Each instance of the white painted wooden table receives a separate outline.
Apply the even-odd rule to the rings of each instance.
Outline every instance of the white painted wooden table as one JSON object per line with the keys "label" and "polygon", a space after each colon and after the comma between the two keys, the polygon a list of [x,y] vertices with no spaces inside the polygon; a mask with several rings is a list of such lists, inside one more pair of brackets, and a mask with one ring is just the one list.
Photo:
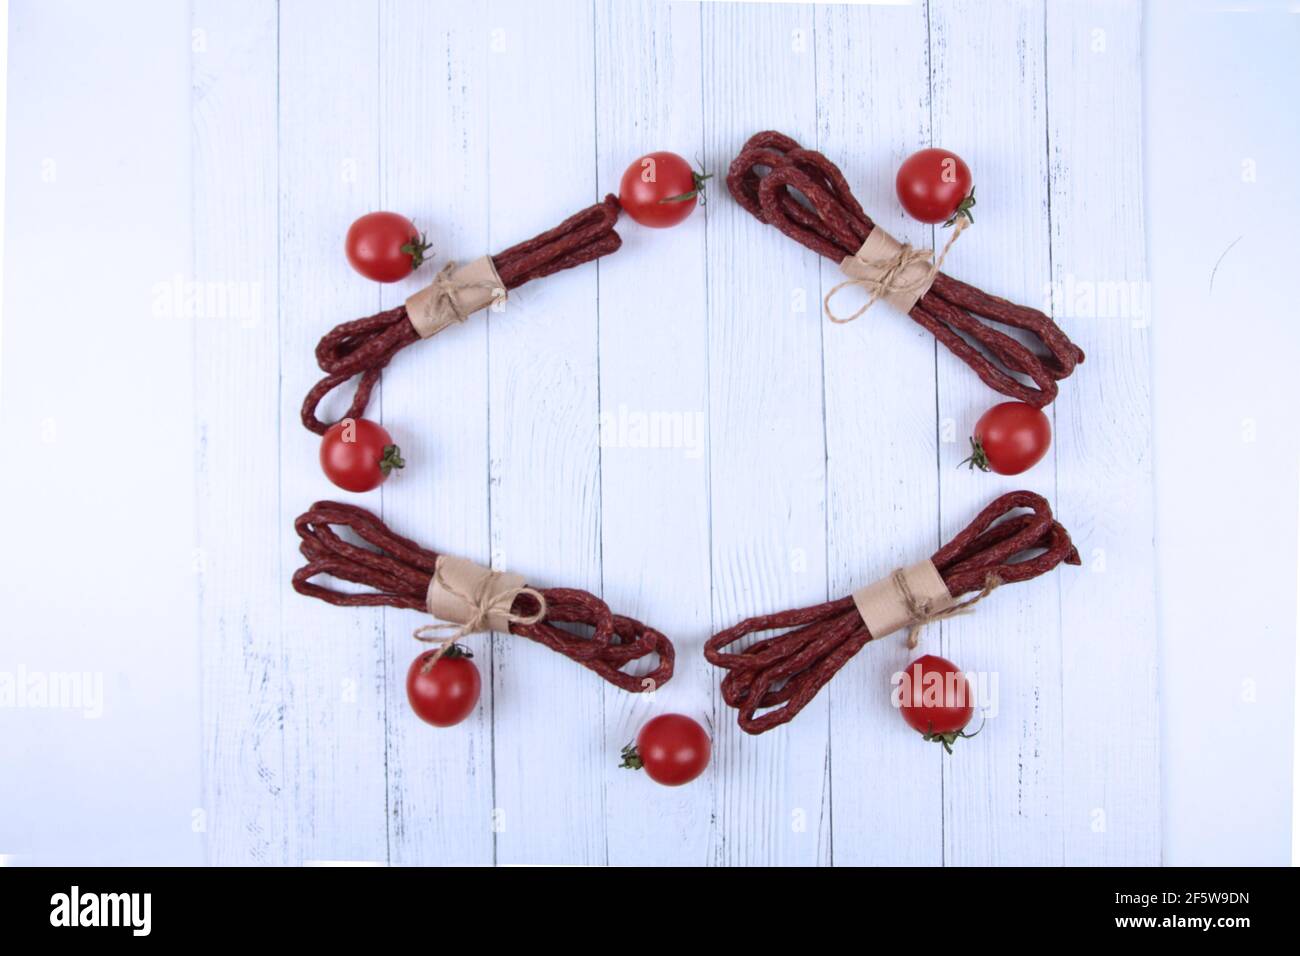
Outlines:
{"label": "white painted wooden table", "polygon": [[[1149,364],[1141,158],[1140,7],[1130,3],[938,2],[891,6],[637,2],[459,3],[194,0],[188,19],[167,4],[139,4],[129,15],[155,50],[131,80],[65,97],[67,123],[9,146],[9,218],[51,222],[23,238],[54,243],[74,228],[70,201],[12,185],[13,171],[51,161],[65,181],[106,164],[156,203],[125,234],[141,247],[148,284],[125,287],[92,261],[75,287],[71,321],[87,339],[54,382],[36,365],[5,361],[6,416],[59,467],[5,486],[35,504],[10,520],[42,575],[5,576],[5,602],[58,624],[54,651],[27,639],[19,664],[105,673],[104,718],[89,732],[80,715],[16,710],[2,754],[35,772],[37,740],[115,741],[90,793],[0,781],[2,851],[39,860],[184,858],[224,864],[344,860],[413,863],[1153,864],[1161,862]],[[889,231],[920,244],[936,238],[900,214],[891,182],[902,157],[932,142],[957,150],[976,171],[978,225],[956,246],[947,270],[995,294],[1051,308],[1088,357],[1052,407],[1054,451],[1027,475],[1007,480],[958,469],[971,424],[998,397],[914,323],[882,307],[848,327],[827,324],[818,306],[837,269],[741,211],[715,179],[707,207],[671,232],[620,223],[621,252],[522,288],[506,307],[405,350],[388,369],[370,407],[402,445],[409,468],[377,493],[350,497],[325,482],[297,409],[318,373],[311,349],[329,326],[398,304],[432,274],[382,289],[351,272],[340,251],[346,224],[372,208],[400,209],[429,231],[441,262],[504,249],[605,195],[641,151],[671,148],[720,174],[751,133],[778,128],[839,162],[870,214]],[[867,647],[791,725],[754,739],[739,731],[699,650],[710,633],[754,613],[824,601],[935,549],[998,493],[1020,486],[1045,494],[1075,538],[1085,563],[1001,592],[976,613],[932,630],[925,647],[997,678],[997,716],[951,758],[906,729],[888,705],[888,677],[909,658],[898,638]],[[403,689],[417,613],[331,607],[294,594],[295,515],[322,497],[358,501],[416,540],[524,573],[537,584],[584,586],[675,639],[678,675],[653,701],[626,695],[537,644],[500,635],[475,644],[485,683],[480,711],[457,730],[433,731],[410,714]],[[692,786],[667,791],[617,767],[617,752],[649,715],[666,708],[702,714],[716,735],[712,769]],[[64,43],[89,58],[123,26],[92,5],[26,5],[10,12],[15,76],[49,76],[40,54]],[[97,572],[70,607],[54,573],[65,545],[41,534],[66,501],[80,502],[96,535],[127,542],[119,562],[100,544]],[[61,447],[110,454],[126,440],[137,458],[179,451],[138,478],[105,471],[92,492]],[[703,430],[674,447],[642,447],[617,422],[664,414]],[[123,819],[170,821],[77,844],[76,809],[110,803]],[[63,330],[8,318],[5,356],[63,347]],[[7,275],[7,302],[32,303],[62,281],[59,262]],[[192,117],[188,142],[122,105],[124,94]],[[86,394],[114,395],[120,375],[157,379],[139,404],[87,408]],[[126,122],[149,151],[95,155],[97,127]],[[135,303],[112,331],[95,325],[94,290]],[[136,212],[109,191],[96,215],[129,223]],[[191,807],[173,777],[192,773],[202,789]],[[166,234],[171,213],[188,219],[193,242]],[[106,609],[89,634],[70,611]],[[150,85],[188,68],[190,87]],[[60,808],[74,817],[59,836],[48,831]]]}

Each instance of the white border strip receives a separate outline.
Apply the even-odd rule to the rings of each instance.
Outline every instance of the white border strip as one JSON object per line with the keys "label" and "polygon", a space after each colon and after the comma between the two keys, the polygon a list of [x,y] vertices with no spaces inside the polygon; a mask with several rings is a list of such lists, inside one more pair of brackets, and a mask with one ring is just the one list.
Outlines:
{"label": "white border strip", "polygon": [[[1292,687],[1294,712],[1293,733],[1293,767],[1292,804],[1292,845],[1291,858],[1293,866],[1300,866],[1300,519],[1297,523],[1296,640],[1295,673]],[[1300,467],[1297,467],[1297,498],[1300,502]]]}
{"label": "white border strip", "polygon": [[[9,5],[8,0],[0,0],[0,359],[3,355],[4,301],[4,258],[6,167],[7,137],[7,88],[8,62],[8,21]],[[0,398],[3,394],[3,363],[0,361]]]}
{"label": "white border strip", "polygon": [[[830,6],[913,6],[918,0],[830,0]],[[785,4],[812,5],[819,3],[825,4],[827,0],[701,0],[706,3],[737,3],[741,2],[749,4]]]}

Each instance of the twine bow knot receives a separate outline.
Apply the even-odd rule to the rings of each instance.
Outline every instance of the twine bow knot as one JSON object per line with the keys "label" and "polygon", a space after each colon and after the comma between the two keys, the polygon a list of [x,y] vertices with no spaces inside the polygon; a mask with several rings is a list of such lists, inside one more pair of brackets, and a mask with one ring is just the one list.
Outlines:
{"label": "twine bow knot", "polygon": [[[824,312],[833,323],[842,324],[855,321],[880,299],[890,299],[906,313],[928,291],[953,244],[968,224],[967,218],[958,217],[950,237],[936,260],[932,261],[932,251],[915,248],[908,243],[899,243],[878,227],[874,228],[856,254],[843,260],[840,267],[850,277],[832,287],[824,298]],[[831,300],[842,289],[853,285],[860,286],[869,293],[868,301],[849,316],[836,315],[831,306]]]}
{"label": "twine bow knot", "polygon": [[503,292],[498,281],[487,278],[479,280],[467,280],[463,277],[457,278],[456,274],[460,267],[455,261],[449,261],[435,276],[429,287],[433,294],[432,302],[435,307],[444,302],[449,306],[454,319],[457,323],[463,323],[479,306],[463,311],[457,295],[460,291],[470,289],[483,289],[491,292],[494,300]]}
{"label": "twine bow knot", "polygon": [[[415,639],[440,645],[426,666],[431,666],[459,640],[469,634],[489,630],[504,630],[515,624],[528,626],[540,623],[547,614],[547,602],[540,590],[521,584],[516,585],[514,576],[466,562],[453,564],[440,557],[430,582],[428,603],[430,614],[446,617],[445,603],[435,604],[435,595],[450,596],[465,606],[457,620],[423,625],[412,632]],[[534,613],[526,615],[515,614],[512,610],[515,600],[525,593],[539,605]],[[450,576],[447,572],[448,568],[454,569]]]}
{"label": "twine bow knot", "polygon": [[903,569],[899,568],[892,573],[891,579],[908,611],[909,617],[906,642],[908,649],[915,649],[919,642],[919,634],[923,627],[932,622],[972,613],[973,607],[1004,582],[995,574],[991,574],[986,577],[983,589],[973,597],[961,602],[936,610],[930,598],[918,599],[910,588]]}
{"label": "twine bow knot", "polygon": [[405,302],[408,318],[420,337],[427,338],[452,325],[462,323],[474,312],[492,305],[506,296],[506,289],[496,270],[491,256],[484,256],[461,265],[453,261],[446,263],[429,284],[409,297]]}

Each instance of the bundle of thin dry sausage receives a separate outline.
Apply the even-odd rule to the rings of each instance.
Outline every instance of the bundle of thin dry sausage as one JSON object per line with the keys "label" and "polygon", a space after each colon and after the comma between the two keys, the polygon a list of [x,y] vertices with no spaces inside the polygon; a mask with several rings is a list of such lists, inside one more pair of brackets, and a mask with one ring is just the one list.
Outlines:
{"label": "bundle of thin dry sausage", "polygon": [[[791,720],[856,652],[876,637],[866,626],[858,597],[862,592],[811,607],[750,618],[711,637],[705,644],[705,658],[728,672],[722,682],[722,699],[737,710],[739,727],[756,735]],[[1054,520],[1047,501],[1033,492],[1015,491],[995,499],[965,529],[929,559],[951,599],[978,591],[982,597],[999,585],[1033,579],[1062,563],[1078,565],[1081,561],[1066,529]],[[784,632],[760,640],[737,652],[725,649],[747,636],[771,630]],[[908,623],[916,625],[954,613],[951,609],[938,614],[917,616]],[[1027,507],[1030,513],[1013,514]]]}
{"label": "bundle of thin dry sausage", "polygon": [[[295,572],[291,581],[298,592],[340,606],[386,606],[427,611],[430,589],[439,568],[440,555],[390,530],[376,515],[353,505],[322,500],[296,519],[295,525],[306,564]],[[522,588],[512,602],[510,632],[536,641],[580,663],[619,688],[635,693],[660,687],[672,677],[675,656],[673,645],[663,634],[631,618],[614,614],[602,600],[583,590],[563,588],[538,589]],[[342,592],[312,582],[317,575],[327,575],[372,589],[364,592]],[[652,653],[657,656],[657,666],[649,673],[638,675],[625,672],[623,667]],[[344,540],[334,528],[347,528],[370,547]],[[562,625],[576,625],[593,628],[590,637],[581,636]]]}
{"label": "bundle of thin dry sausage", "polygon": [[[1041,408],[1056,399],[1057,381],[1068,377],[1085,355],[1045,313],[988,294],[939,272],[908,314],[976,372],[991,389]],[[839,263],[856,255],[876,227],[853,196],[841,171],[821,153],[801,148],[794,139],[769,130],[752,136],[729,168],[726,185],[734,198],[750,213],[810,249]],[[1047,350],[1044,355],[981,320],[990,320],[1032,333]],[[1027,385],[1014,375],[1025,375],[1035,384]]]}
{"label": "bundle of thin dry sausage", "polygon": [[[315,410],[329,392],[358,374],[361,378],[352,401],[343,418],[361,418],[382,371],[396,353],[422,337],[404,306],[341,324],[325,335],[316,346],[317,363],[326,374],[306,395],[300,414],[305,427],[318,434],[324,434],[332,423],[320,421]],[[619,249],[622,240],[614,230],[621,208],[616,197],[612,195],[566,220],[557,227],[490,258],[504,291],[516,289],[529,281],[588,262]]]}

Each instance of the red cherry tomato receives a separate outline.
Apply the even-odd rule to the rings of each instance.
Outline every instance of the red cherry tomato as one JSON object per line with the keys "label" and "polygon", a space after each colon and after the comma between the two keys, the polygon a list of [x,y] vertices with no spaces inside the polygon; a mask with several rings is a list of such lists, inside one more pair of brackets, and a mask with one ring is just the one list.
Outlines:
{"label": "red cherry tomato", "polygon": [[430,245],[409,219],[396,213],[381,211],[367,214],[356,220],[348,230],[345,246],[348,262],[363,276],[374,281],[388,283],[398,281],[408,276],[423,263]]}
{"label": "red cherry tomato", "polygon": [[645,155],[630,165],[622,177],[619,195],[620,205],[635,221],[643,225],[658,228],[674,226],[687,218],[703,194],[704,183],[711,175],[694,171],[688,162],[678,155],[670,152],[660,151]]}
{"label": "red cherry tomato", "polygon": [[970,467],[1005,475],[1020,474],[1039,462],[1049,449],[1051,442],[1051,427],[1047,416],[1039,409],[1026,403],[1009,401],[994,406],[984,413],[976,423],[971,440],[971,455],[965,461]]}
{"label": "red cherry tomato", "polygon": [[896,181],[897,194],[902,205],[909,215],[924,223],[945,223],[951,225],[960,215],[973,223],[973,217],[969,210],[975,203],[971,172],[963,160],[954,153],[944,149],[928,148],[913,154],[900,166]]}
{"label": "red cherry tomato", "polygon": [[699,776],[707,768],[711,754],[711,741],[703,727],[693,719],[680,714],[664,714],[654,718],[644,725],[637,737],[635,745],[630,744],[622,749],[623,767],[629,769],[644,769],[651,779],[663,785],[674,786],[685,784]]}
{"label": "red cherry tomato", "polygon": [[959,738],[976,736],[964,732],[974,713],[974,697],[965,675],[951,661],[932,655],[925,655],[912,662],[904,672],[896,692],[896,702],[905,721],[914,729],[923,734],[925,740],[942,743],[946,751],[951,752],[952,743]]}
{"label": "red cherry tomato", "polygon": [[320,450],[320,461],[325,474],[334,484],[348,491],[361,492],[372,490],[384,482],[392,471],[406,466],[399,449],[385,428],[368,419],[344,419],[329,428],[323,437]]}
{"label": "red cherry tomato", "polygon": [[459,723],[469,716],[477,704],[481,689],[481,681],[478,669],[471,659],[472,654],[458,645],[453,645],[439,658],[435,649],[424,653],[413,661],[407,676],[408,699],[413,710],[424,721],[437,727],[448,727]]}

